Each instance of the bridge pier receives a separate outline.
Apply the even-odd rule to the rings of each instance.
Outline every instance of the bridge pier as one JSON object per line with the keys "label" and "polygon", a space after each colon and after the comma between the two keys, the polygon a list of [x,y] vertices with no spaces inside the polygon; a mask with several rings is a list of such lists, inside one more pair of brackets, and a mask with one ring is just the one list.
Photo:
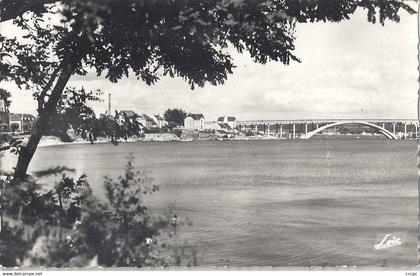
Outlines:
{"label": "bridge pier", "polygon": [[280,124],[280,139],[283,139],[283,133],[282,124]]}
{"label": "bridge pier", "polygon": [[296,137],[296,126],[297,125],[293,124],[293,136],[292,136],[294,140]]}
{"label": "bridge pier", "polygon": [[269,137],[270,133],[270,125],[268,122],[267,129],[267,134]]}
{"label": "bridge pier", "polygon": [[393,123],[393,133],[395,136],[396,130],[396,123]]}
{"label": "bridge pier", "polygon": [[255,133],[258,133],[258,124],[256,124],[255,127]]}
{"label": "bridge pier", "polygon": [[308,125],[309,124],[305,123],[305,136],[307,134],[308,130]]}
{"label": "bridge pier", "polygon": [[404,126],[404,139],[408,138],[407,137],[407,124],[405,121]]}

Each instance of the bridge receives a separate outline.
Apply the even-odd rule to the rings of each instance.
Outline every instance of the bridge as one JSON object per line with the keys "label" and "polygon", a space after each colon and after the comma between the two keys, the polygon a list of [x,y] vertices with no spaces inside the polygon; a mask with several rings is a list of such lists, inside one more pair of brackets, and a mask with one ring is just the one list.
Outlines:
{"label": "bridge", "polygon": [[[419,122],[415,119],[317,119],[310,119],[306,120],[302,120],[259,120],[237,121],[237,128],[242,131],[246,131],[250,130],[254,132],[283,139],[294,139],[299,138],[304,139],[308,139],[315,135],[319,134],[332,129],[342,128],[345,126],[356,125],[372,129],[377,133],[379,133],[390,139],[409,138],[419,138]],[[336,133],[337,131],[332,132]]]}

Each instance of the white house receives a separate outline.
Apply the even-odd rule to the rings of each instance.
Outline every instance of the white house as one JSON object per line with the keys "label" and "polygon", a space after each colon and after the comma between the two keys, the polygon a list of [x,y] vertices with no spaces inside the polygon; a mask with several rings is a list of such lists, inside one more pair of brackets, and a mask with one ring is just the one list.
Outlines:
{"label": "white house", "polygon": [[123,114],[124,114],[130,119],[134,118],[134,117],[138,116],[134,111],[130,110],[124,110],[120,111],[121,116]]}
{"label": "white house", "polygon": [[190,114],[192,113],[188,114],[184,121],[184,125],[185,129],[196,130],[204,131],[204,116],[201,114]]}
{"label": "white house", "polygon": [[119,112],[120,115],[117,121],[118,124],[121,125],[122,125],[125,119],[124,115],[127,116],[127,117],[132,124],[137,117],[138,116],[134,111],[130,110],[123,110]]}
{"label": "white house", "polygon": [[236,123],[236,118],[232,116],[223,116],[218,118],[217,123],[222,123],[227,124],[231,127],[229,128],[235,129],[237,124]]}
{"label": "white house", "polygon": [[158,114],[152,116],[153,119],[156,123],[159,128],[161,128],[167,125],[168,123]]}
{"label": "white house", "polygon": [[19,126],[17,130],[17,131],[22,132],[27,131],[31,131],[32,128],[36,118],[33,115],[29,114],[23,114],[13,113],[9,113],[9,126],[12,126],[10,125],[15,124]]}
{"label": "white house", "polygon": [[207,130],[215,130],[216,128],[217,122],[215,121],[208,121],[204,122],[204,129]]}
{"label": "white house", "polygon": [[231,138],[235,137],[235,129],[231,128],[229,124],[227,123],[221,123],[217,122],[215,125],[215,133],[217,137],[222,138]]}
{"label": "white house", "polygon": [[148,128],[148,129],[152,128],[157,127],[157,125],[155,121],[152,118],[145,114],[142,114],[138,116],[137,121],[144,127]]}

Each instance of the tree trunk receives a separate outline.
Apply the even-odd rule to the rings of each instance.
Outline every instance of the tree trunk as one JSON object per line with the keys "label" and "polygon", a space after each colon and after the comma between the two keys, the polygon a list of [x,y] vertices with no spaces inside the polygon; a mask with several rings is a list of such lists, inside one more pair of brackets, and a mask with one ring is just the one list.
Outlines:
{"label": "tree trunk", "polygon": [[66,85],[72,74],[70,66],[63,68],[62,72],[56,83],[52,92],[43,110],[39,111],[39,117],[36,122],[34,126],[30,137],[27,145],[21,148],[19,154],[18,161],[15,169],[14,176],[14,180],[22,180],[26,179],[28,167],[33,156],[36,150],[40,140],[45,133],[52,115],[56,110],[57,104],[60,99],[64,89]]}

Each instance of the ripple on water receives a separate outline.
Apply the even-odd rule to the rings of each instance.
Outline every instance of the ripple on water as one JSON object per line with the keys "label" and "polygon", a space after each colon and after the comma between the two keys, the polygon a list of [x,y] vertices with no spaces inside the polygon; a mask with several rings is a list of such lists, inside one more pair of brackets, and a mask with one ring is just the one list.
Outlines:
{"label": "ripple on water", "polygon": [[[128,155],[132,153],[136,159],[136,167],[148,171],[162,190],[147,199],[147,203],[154,214],[161,214],[170,203],[181,220],[191,219],[193,226],[180,226],[174,238],[179,242],[186,241],[197,246],[202,253],[198,257],[201,265],[245,265],[294,266],[385,265],[412,266],[416,265],[417,191],[416,146],[414,142],[404,141],[335,139],[329,140],[320,139],[304,141],[258,141],[171,143],[143,143],[121,144],[117,147],[105,144],[39,148],[31,166],[32,171],[58,165],[76,168],[79,173],[86,172],[96,194],[100,196],[103,191],[101,184],[103,175],[117,176],[121,173]],[[395,233],[401,237],[403,244],[384,251],[373,250],[373,245],[381,240],[386,233]]]}

